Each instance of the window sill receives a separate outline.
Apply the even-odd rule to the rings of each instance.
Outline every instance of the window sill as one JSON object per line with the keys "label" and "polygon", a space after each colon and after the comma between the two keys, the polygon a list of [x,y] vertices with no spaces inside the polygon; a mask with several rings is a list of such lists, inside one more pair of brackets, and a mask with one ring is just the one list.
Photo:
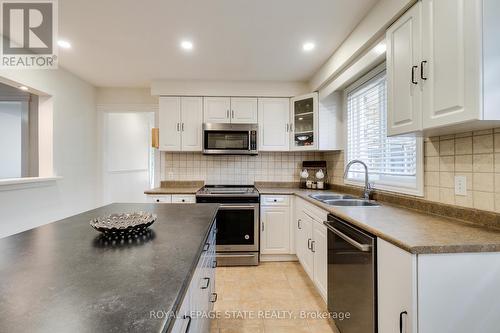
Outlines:
{"label": "window sill", "polygon": [[[423,189],[419,188],[399,187],[385,184],[369,183],[373,186],[371,190],[376,190],[392,192],[396,194],[401,194],[415,196],[420,197],[424,197]],[[360,182],[353,180],[344,180],[344,184],[364,188],[364,182]]]}
{"label": "window sill", "polygon": [[32,177],[20,178],[0,179],[0,191],[16,190],[21,189],[46,186],[53,184],[58,180],[63,178],[58,176],[54,176],[52,177]]}

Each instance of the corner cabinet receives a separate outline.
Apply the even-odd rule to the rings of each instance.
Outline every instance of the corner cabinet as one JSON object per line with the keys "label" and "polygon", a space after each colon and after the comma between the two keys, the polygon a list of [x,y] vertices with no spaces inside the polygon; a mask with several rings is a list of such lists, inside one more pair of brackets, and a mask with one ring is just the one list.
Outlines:
{"label": "corner cabinet", "polygon": [[454,133],[498,126],[500,118],[497,106],[500,99],[495,92],[500,86],[499,73],[497,64],[500,51],[497,40],[500,29],[500,3],[495,0],[423,0],[418,2],[388,29],[386,36],[387,47],[388,97],[388,129],[390,135],[404,134],[414,132],[423,132],[427,135]]}
{"label": "corner cabinet", "polygon": [[311,150],[318,149],[318,93],[313,93],[305,95],[298,96],[291,99],[291,105],[292,109],[291,114],[291,150]]}
{"label": "corner cabinet", "polygon": [[237,97],[204,97],[204,123],[223,123],[246,124],[253,124],[257,123],[257,98]]}
{"label": "corner cabinet", "polygon": [[201,97],[160,97],[159,102],[159,149],[163,151],[202,151],[202,128],[203,106]]}
{"label": "corner cabinet", "polygon": [[259,151],[289,151],[290,143],[290,102],[290,98],[258,98],[258,105],[259,145]]}

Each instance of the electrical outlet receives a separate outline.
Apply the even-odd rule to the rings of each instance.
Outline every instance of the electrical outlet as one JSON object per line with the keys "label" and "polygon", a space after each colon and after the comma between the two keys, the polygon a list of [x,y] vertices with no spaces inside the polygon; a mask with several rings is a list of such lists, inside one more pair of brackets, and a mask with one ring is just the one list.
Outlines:
{"label": "electrical outlet", "polygon": [[457,195],[466,196],[467,194],[467,178],[464,176],[455,176],[455,194]]}

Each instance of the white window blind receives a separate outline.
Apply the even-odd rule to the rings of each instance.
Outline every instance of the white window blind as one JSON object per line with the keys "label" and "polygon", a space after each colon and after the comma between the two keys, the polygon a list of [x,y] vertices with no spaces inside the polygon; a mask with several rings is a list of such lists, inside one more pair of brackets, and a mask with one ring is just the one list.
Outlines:
{"label": "white window blind", "polygon": [[[413,136],[393,137],[387,137],[386,117],[387,113],[387,95],[386,74],[383,70],[363,83],[354,83],[355,88],[348,88],[346,92],[347,122],[348,141],[347,146],[347,161],[358,159],[366,163],[369,169],[370,181],[379,184],[413,189],[417,189],[417,175],[418,169],[417,160],[417,138]],[[354,164],[350,170],[348,179],[356,181],[364,179],[364,169],[359,165]]]}

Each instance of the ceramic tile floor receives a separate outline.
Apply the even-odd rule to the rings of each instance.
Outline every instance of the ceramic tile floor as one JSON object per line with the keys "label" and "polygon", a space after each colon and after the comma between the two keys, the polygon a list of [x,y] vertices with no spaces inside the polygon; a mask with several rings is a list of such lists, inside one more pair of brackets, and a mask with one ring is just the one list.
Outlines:
{"label": "ceramic tile floor", "polygon": [[[262,263],[258,266],[252,267],[220,267],[216,269],[216,290],[218,294],[218,300],[215,304],[215,310],[220,318],[212,320],[211,333],[244,333],[248,332],[257,333],[279,333],[283,332],[292,333],[336,333],[328,319],[304,318],[301,314],[313,315],[327,312],[325,303],[298,262],[274,262],[272,263]],[[280,318],[276,318],[279,314]]]}

